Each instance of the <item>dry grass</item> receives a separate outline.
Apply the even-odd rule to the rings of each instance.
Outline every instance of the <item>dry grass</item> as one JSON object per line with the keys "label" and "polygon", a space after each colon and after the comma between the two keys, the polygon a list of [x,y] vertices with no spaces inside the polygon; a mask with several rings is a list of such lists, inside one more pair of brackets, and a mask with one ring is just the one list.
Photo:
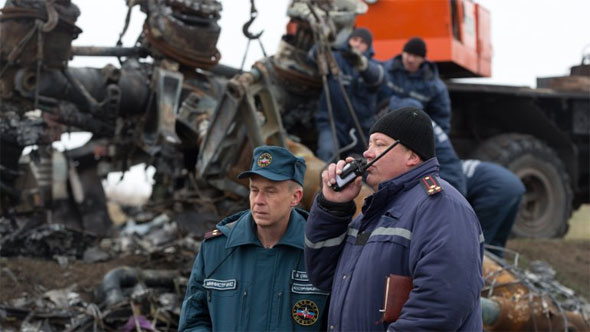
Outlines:
{"label": "dry grass", "polygon": [[568,232],[563,239],[567,240],[572,240],[576,239],[583,240],[590,240],[590,204],[586,204],[581,206],[577,211],[575,211],[570,220],[570,227]]}
{"label": "dry grass", "polygon": [[575,212],[570,220],[570,227],[568,232],[563,239],[510,239],[507,244],[508,248],[518,251],[522,255],[522,264],[525,268],[528,262],[535,260],[541,260],[550,264],[557,272],[556,279],[566,286],[571,288],[587,299],[590,299],[590,205],[584,205]]}

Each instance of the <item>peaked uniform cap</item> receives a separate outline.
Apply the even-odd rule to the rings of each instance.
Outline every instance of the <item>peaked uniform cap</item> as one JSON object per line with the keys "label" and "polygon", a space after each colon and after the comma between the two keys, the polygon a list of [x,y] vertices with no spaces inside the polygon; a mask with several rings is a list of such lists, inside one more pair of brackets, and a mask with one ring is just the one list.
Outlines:
{"label": "peaked uniform cap", "polygon": [[256,174],[273,181],[281,181],[292,180],[303,186],[304,177],[306,169],[305,160],[301,157],[296,157],[288,150],[282,147],[274,146],[260,146],[254,149],[251,170],[243,172],[238,175],[239,180]]}

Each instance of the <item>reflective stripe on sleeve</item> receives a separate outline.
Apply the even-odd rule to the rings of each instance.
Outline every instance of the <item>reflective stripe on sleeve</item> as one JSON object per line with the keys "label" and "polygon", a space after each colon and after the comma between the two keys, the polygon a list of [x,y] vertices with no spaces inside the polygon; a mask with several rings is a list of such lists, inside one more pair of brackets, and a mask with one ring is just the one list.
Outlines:
{"label": "reflective stripe on sleeve", "polygon": [[381,235],[395,236],[399,236],[404,238],[408,240],[411,240],[411,235],[412,235],[411,231],[408,230],[403,228],[395,227],[378,227],[371,233],[371,237]]}
{"label": "reflective stripe on sleeve", "polygon": [[336,238],[332,238],[327,240],[321,241],[315,243],[310,241],[306,236],[305,239],[305,244],[308,248],[317,249],[325,247],[331,247],[340,245],[344,240],[347,235],[352,237],[356,237],[358,234],[358,229],[353,228],[349,228],[346,233],[344,233]]}
{"label": "reflective stripe on sleeve", "polygon": [[476,169],[479,165],[481,162],[478,160],[463,160],[462,162],[462,166],[463,172],[467,178],[471,178],[474,174]]}
{"label": "reflective stripe on sleeve", "polygon": [[305,243],[306,247],[313,249],[318,249],[322,248],[329,247],[339,246],[344,240],[347,234],[348,233],[343,233],[343,234],[335,238],[328,239],[323,241],[315,242],[316,243],[312,242],[305,236]]}
{"label": "reflective stripe on sleeve", "polygon": [[[328,247],[332,247],[340,245],[344,240],[346,235],[357,238],[358,233],[358,229],[353,228],[349,228],[347,232],[335,238],[328,239],[323,241],[316,242],[312,242],[305,236],[305,243],[306,247],[313,249],[318,249]],[[371,233],[370,237],[377,236],[399,236],[408,240],[412,240],[411,239],[412,232],[408,230],[403,228],[395,227],[378,227]]]}
{"label": "reflective stripe on sleeve", "polygon": [[436,122],[432,121],[433,129],[435,135],[439,143],[442,143],[448,140],[448,136],[446,134],[442,129]]}

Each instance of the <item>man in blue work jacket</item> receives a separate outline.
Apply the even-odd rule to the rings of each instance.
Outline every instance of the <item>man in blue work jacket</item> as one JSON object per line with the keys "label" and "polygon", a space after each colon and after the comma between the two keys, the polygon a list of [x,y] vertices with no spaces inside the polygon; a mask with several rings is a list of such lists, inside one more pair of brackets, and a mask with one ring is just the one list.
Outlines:
{"label": "man in blue work jacket", "polygon": [[314,331],[322,329],[328,293],[315,288],[308,279],[303,258],[304,238],[304,229],[307,213],[296,208],[303,196],[302,187],[306,166],[303,158],[294,156],[285,148],[273,146],[261,146],[254,150],[251,170],[239,174],[239,178],[249,177],[250,187],[250,209],[226,218],[217,225],[215,230],[206,234],[194,264],[182,306],[178,331],[201,331],[205,330],[224,331],[246,330],[259,331],[299,330]]}
{"label": "man in blue work jacket", "polygon": [[447,181],[465,197],[467,197],[467,181],[463,173],[462,166],[459,157],[458,157],[450,140],[446,133],[432,120],[433,129],[435,137],[435,151],[436,157],[440,165],[439,176]]}
{"label": "man in blue work jacket", "polygon": [[526,190],[524,184],[514,173],[502,166],[494,163],[477,160],[462,160],[462,168],[467,180],[467,198],[475,211],[480,221],[486,243],[496,247],[488,249],[499,257],[504,257],[504,248],[513,226],[524,194]]}
{"label": "man in blue work jacket", "polygon": [[[461,162],[454,149],[449,137],[444,131],[436,122],[432,121],[435,140],[435,154],[440,165],[439,176],[448,182],[464,196],[467,196],[467,182],[462,170]],[[399,108],[410,107],[421,109],[423,110],[423,105],[416,100],[411,98],[407,98],[399,102]],[[384,115],[378,115],[379,118]]]}
{"label": "man in blue work jacket", "polygon": [[437,65],[426,59],[427,50],[425,42],[420,37],[414,37],[407,41],[401,54],[384,63],[386,78],[380,89],[378,96],[379,104],[384,100],[389,100],[389,109],[397,109],[403,107],[405,99],[411,99],[420,103],[424,111],[430,116],[432,120],[440,126],[447,135],[450,133],[451,123],[451,102],[446,86],[439,77]]}
{"label": "man in blue work jacket", "polygon": [[[374,51],[372,45],[372,34],[367,28],[357,28],[350,35],[345,44],[337,46],[333,53],[334,57],[340,69],[338,78],[333,75],[327,77],[329,101],[325,89],[320,96],[318,110],[315,114],[315,118],[318,135],[316,156],[328,163],[336,154],[330,123],[333,120],[336,132],[339,149],[343,149],[353,143],[350,133],[351,128],[356,130],[356,145],[351,147],[346,153],[361,153],[365,150],[361,135],[366,137],[371,126],[374,122],[377,104],[377,94],[379,87],[384,80],[385,75],[382,66],[373,59]],[[312,62],[316,62],[316,48],[311,48],[308,57]],[[355,113],[363,133],[358,132],[351,111]],[[331,103],[334,119],[329,119],[328,102]],[[344,92],[349,97],[353,110],[349,109],[345,99]]]}
{"label": "man in blue work jacket", "polygon": [[[347,162],[342,160],[330,165],[322,174],[323,187],[310,212],[305,231],[305,258],[310,280],[318,288],[331,292],[327,330],[383,331],[434,331],[482,331],[482,319],[479,295],[483,285],[482,275],[483,238],[477,217],[467,201],[458,191],[438,176],[438,164],[434,151],[434,137],[431,119],[425,112],[415,108],[403,108],[391,112],[376,122],[370,131],[369,146],[363,155],[369,163],[386,150],[397,140],[399,144],[391,149],[366,170],[366,182],[376,193],[366,198],[361,214],[354,219],[355,206],[352,200],[360,193],[361,177],[337,192],[331,187]],[[392,276],[411,281],[407,297],[396,320],[382,321],[386,277]],[[398,285],[392,285],[394,291]]]}

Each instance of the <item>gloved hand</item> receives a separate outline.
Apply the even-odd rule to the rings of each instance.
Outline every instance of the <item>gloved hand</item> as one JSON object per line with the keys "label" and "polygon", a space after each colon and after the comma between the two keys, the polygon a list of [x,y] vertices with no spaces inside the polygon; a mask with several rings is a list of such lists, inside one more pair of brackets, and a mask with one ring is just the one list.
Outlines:
{"label": "gloved hand", "polygon": [[342,51],[341,55],[347,62],[361,72],[366,70],[368,66],[368,59],[358,51],[355,49],[350,47],[346,50]]}

